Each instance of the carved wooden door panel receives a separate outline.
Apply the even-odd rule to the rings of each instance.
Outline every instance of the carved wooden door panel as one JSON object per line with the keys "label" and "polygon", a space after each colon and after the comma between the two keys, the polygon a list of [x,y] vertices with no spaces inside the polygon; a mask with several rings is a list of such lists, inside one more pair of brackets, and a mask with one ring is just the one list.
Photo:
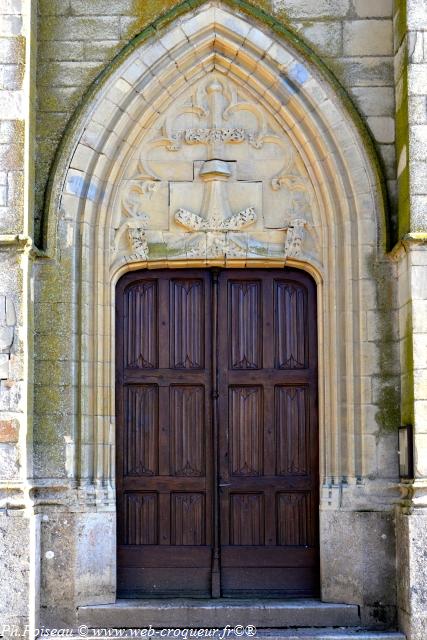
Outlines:
{"label": "carved wooden door panel", "polygon": [[129,273],[120,280],[117,289],[117,449],[118,595],[127,597],[166,596],[269,596],[316,595],[318,582],[318,469],[316,334],[315,285],[307,275],[295,270],[149,271]]}
{"label": "carved wooden door panel", "polygon": [[318,474],[316,301],[315,284],[304,273],[290,269],[285,271],[223,271],[219,278],[219,437],[220,467],[219,471],[221,540],[221,587],[223,595],[305,596],[317,594],[318,580]]}
{"label": "carved wooden door panel", "polygon": [[130,273],[120,280],[117,290],[117,449],[118,595],[133,597],[151,595],[190,595],[209,596],[211,592],[212,502],[213,486],[211,412],[211,316],[210,273],[201,271],[170,271]]}

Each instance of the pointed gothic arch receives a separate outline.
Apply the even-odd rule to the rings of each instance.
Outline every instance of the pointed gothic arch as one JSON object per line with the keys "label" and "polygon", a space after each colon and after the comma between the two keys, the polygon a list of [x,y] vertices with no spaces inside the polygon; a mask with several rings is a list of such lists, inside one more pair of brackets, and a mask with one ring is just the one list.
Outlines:
{"label": "pointed gothic arch", "polygon": [[[208,2],[170,23],[166,29],[138,42],[119,57],[75,118],[60,151],[51,180],[47,227],[47,250],[57,261],[68,261],[75,310],[72,338],[78,364],[75,381],[77,414],[74,467],[83,505],[96,503],[102,509],[114,506],[114,322],[114,287],[121,275],[130,269],[216,265],[278,267],[288,265],[307,270],[315,277],[318,287],[320,428],[321,440],[321,480],[328,493],[333,489],[338,496],[343,482],[353,488],[364,481],[363,435],[367,419],[359,390],[367,366],[362,356],[366,340],[364,320],[366,295],[372,288],[368,267],[384,249],[386,230],[382,180],[365,135],[322,70],[304,56],[294,42],[281,37],[271,26],[261,25],[250,13],[240,13],[219,2]],[[251,252],[248,241],[238,255],[224,249],[211,254],[208,246],[190,253],[185,242],[175,254],[165,242],[159,252],[159,237],[166,230],[141,218],[142,209],[131,200],[137,211],[124,211],[123,180],[157,183],[170,180],[139,166],[139,177],[135,162],[145,144],[161,147],[173,166],[185,142],[176,138],[177,129],[185,136],[191,128],[183,115],[182,126],[166,127],[169,116],[188,103],[202,111],[192,116],[206,135],[222,127],[204,122],[203,106],[211,77],[223,88],[219,91],[233,112],[248,112],[240,126],[237,117],[233,124],[256,154],[257,144],[270,144],[269,136],[282,137],[286,149],[292,149],[298,172],[276,170],[269,178],[272,190],[286,201],[291,178],[303,178],[311,195],[303,206],[310,220],[299,215],[272,226],[264,223],[256,229],[267,245],[261,253]],[[174,219],[173,233],[181,239],[197,229],[176,227]],[[168,205],[165,213],[168,225],[176,213]],[[298,246],[305,231],[308,240],[302,249]],[[202,93],[201,106],[196,103],[197,93]],[[271,250],[267,236],[275,237]],[[126,174],[133,162],[134,175]],[[208,234],[219,229],[201,229]],[[294,240],[298,249],[288,249]]]}

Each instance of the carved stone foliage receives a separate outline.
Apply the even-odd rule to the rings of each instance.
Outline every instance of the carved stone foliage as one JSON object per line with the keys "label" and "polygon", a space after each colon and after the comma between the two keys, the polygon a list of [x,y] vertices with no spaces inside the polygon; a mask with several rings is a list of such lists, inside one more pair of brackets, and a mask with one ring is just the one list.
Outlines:
{"label": "carved stone foliage", "polygon": [[142,227],[128,227],[128,235],[132,250],[133,254],[138,256],[142,259],[148,259],[149,252],[145,229]]}
{"label": "carved stone foliage", "polygon": [[317,251],[316,229],[318,225],[315,195],[301,157],[285,132],[280,129],[264,105],[248,97],[228,79],[217,73],[213,73],[194,87],[193,92],[170,106],[155,126],[142,137],[137,153],[128,162],[115,201],[116,219],[113,249],[115,261],[172,259],[249,258],[282,258],[315,255]]}
{"label": "carved stone foliage", "polygon": [[290,222],[287,231],[285,249],[285,253],[286,257],[294,257],[299,256],[302,252],[302,246],[305,235],[304,230],[307,224],[307,221],[303,219],[295,219]]}

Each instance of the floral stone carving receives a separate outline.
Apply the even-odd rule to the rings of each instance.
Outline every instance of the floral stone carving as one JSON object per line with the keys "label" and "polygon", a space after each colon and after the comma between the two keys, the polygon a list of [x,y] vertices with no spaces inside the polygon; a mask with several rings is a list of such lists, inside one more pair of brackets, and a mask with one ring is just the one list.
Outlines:
{"label": "floral stone carving", "polygon": [[206,183],[203,202],[202,211],[200,215],[191,212],[180,208],[175,215],[175,220],[188,229],[194,231],[223,231],[240,230],[249,226],[255,222],[257,218],[254,208],[250,207],[235,214],[232,213],[224,183],[232,176],[227,162],[219,160],[212,160],[205,162],[200,172],[200,178]]}
{"label": "floral stone carving", "polygon": [[305,235],[305,228],[307,224],[307,221],[303,219],[295,219],[290,222],[288,228],[287,226],[287,231],[285,247],[285,257],[295,257],[299,256],[302,252],[302,245]]}
{"label": "floral stone carving", "polygon": [[129,239],[132,249],[132,253],[137,256],[141,259],[148,259],[149,255],[149,249],[145,229],[142,227],[128,227],[128,235]]}
{"label": "floral stone carving", "polygon": [[[130,170],[124,176],[120,193],[120,210],[114,240],[114,251],[117,258],[126,262],[130,260],[239,257],[296,257],[302,254],[306,225],[312,226],[314,196],[303,163],[286,134],[278,131],[277,127],[262,105],[244,97],[232,81],[214,72],[209,80],[205,79],[196,84],[193,93],[168,108],[160,125],[148,129]],[[283,218],[293,220],[283,227]],[[190,234],[195,234],[194,241],[190,241]]]}

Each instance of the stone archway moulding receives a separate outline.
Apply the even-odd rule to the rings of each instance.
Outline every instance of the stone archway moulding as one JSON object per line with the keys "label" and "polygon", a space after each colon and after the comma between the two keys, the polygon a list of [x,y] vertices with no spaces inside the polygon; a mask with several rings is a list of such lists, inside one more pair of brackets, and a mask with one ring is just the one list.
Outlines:
{"label": "stone archway moulding", "polygon": [[335,91],[318,70],[272,30],[218,2],[208,2],[171,23],[166,30],[138,45],[112,72],[74,124],[72,140],[63,151],[52,180],[48,241],[61,257],[69,255],[73,265],[73,291],[78,312],[75,318],[76,352],[80,354],[78,439],[74,464],[85,501],[112,505],[114,428],[114,287],[119,277],[129,269],[218,265],[237,266],[297,266],[311,272],[318,283],[321,447],[321,478],[326,488],[325,503],[344,482],[350,487],[363,483],[363,433],[365,420],[360,389],[361,375],[367,375],[360,355],[363,350],[363,294],[370,283],[365,266],[376,257],[384,218],[381,182],[360,132]]}

